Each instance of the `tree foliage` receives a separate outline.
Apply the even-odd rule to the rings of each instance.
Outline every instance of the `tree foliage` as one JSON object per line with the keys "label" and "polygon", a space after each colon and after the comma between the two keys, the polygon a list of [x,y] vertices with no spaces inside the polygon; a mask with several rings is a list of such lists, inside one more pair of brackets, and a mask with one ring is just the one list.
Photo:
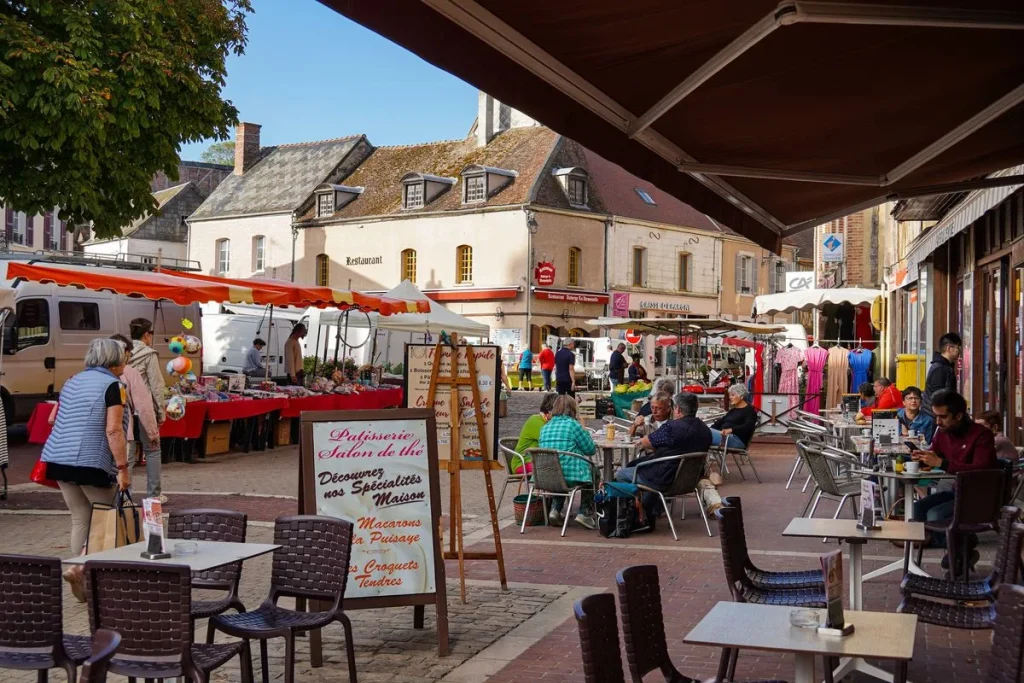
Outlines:
{"label": "tree foliage", "polygon": [[234,141],[228,140],[213,143],[207,149],[203,151],[200,158],[203,162],[230,166],[234,166],[235,145]]}
{"label": "tree foliage", "polygon": [[59,205],[62,219],[74,224],[90,222],[100,238],[120,234],[120,227],[156,208],[150,190],[151,177],[159,170],[176,180],[180,144],[212,138],[225,140],[237,119],[237,109],[221,96],[229,53],[242,54],[246,41],[246,15],[252,11],[248,0],[0,0],[0,198],[7,206],[33,214]]}

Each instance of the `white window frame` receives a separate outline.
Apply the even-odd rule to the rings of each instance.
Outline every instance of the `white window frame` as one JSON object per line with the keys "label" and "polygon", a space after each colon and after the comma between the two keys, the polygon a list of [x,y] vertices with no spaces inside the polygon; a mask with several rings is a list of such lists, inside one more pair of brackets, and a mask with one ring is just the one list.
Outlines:
{"label": "white window frame", "polygon": [[265,272],[266,260],[266,237],[262,235],[258,235],[253,238],[253,268],[254,272],[259,273]]}
{"label": "white window frame", "polygon": [[[477,173],[464,176],[463,203],[478,203],[486,201],[488,197],[488,187],[487,178],[485,173]],[[482,195],[470,197],[470,183],[473,182],[474,184],[479,181],[482,186]]]}
{"label": "white window frame", "polygon": [[322,192],[317,195],[317,208],[316,213],[317,217],[330,217],[335,211],[334,192]]}
{"label": "white window frame", "polygon": [[740,290],[737,294],[746,295],[756,295],[757,283],[752,281],[755,273],[754,268],[754,255],[742,252],[740,254],[740,265],[741,269],[740,276]]}
{"label": "white window frame", "polygon": [[12,241],[17,244],[22,245],[26,245],[27,235],[27,222],[28,218],[26,213],[22,211],[19,211],[14,213],[14,224],[12,232]]}
{"label": "white window frame", "polygon": [[[402,205],[403,209],[417,209],[425,207],[425,200],[426,192],[425,181],[419,180],[404,183],[403,188]],[[418,199],[415,204],[410,202],[410,189],[417,187],[419,191]]]}
{"label": "white window frame", "polygon": [[216,269],[219,274],[225,274],[229,272],[230,268],[230,239],[224,238],[216,241]]}

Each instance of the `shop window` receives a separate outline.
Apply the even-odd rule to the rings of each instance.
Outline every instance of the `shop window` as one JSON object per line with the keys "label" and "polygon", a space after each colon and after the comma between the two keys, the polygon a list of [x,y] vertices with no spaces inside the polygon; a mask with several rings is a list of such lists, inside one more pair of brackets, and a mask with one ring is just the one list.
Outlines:
{"label": "shop window", "polygon": [[59,326],[61,330],[90,330],[94,331],[100,329],[99,309],[98,304],[92,302],[60,301],[58,307]]}
{"label": "shop window", "polygon": [[473,251],[471,246],[465,245],[461,245],[457,247],[456,260],[456,283],[461,284],[473,282]]}
{"label": "shop window", "polygon": [[402,279],[415,283],[417,274],[417,254],[416,250],[410,249],[406,249],[401,252],[401,259]]}
{"label": "shop window", "polygon": [[580,286],[581,278],[581,249],[573,247],[569,249],[568,268],[568,286]]}
{"label": "shop window", "polygon": [[329,286],[330,276],[330,260],[328,255],[324,254],[321,254],[316,257],[316,282],[317,286],[325,287]]}

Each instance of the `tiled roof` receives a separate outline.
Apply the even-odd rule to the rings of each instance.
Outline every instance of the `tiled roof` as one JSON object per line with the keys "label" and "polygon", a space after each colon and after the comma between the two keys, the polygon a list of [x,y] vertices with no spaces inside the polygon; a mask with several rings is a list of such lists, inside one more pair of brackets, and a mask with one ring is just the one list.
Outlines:
{"label": "tiled roof", "polygon": [[[151,193],[157,202],[157,211],[163,210],[168,203],[186,189],[193,185],[192,181],[179,184]],[[128,237],[136,232],[151,218],[153,214],[147,213],[128,226],[121,229],[122,237]],[[83,243],[88,245],[110,241],[111,237],[104,239],[90,239]]]}
{"label": "tiled roof", "polygon": [[[687,204],[589,150],[583,149],[585,163],[581,164],[588,169],[591,179],[591,193],[598,193],[606,209],[613,215],[716,232],[734,233]],[[655,201],[654,205],[646,203],[637,192],[637,188],[644,190]]]}
{"label": "tiled roof", "polygon": [[812,227],[802,231],[783,239],[783,244],[797,248],[797,258],[800,260],[814,260],[814,240],[815,231]]}
{"label": "tiled roof", "polygon": [[[529,203],[533,183],[545,166],[558,135],[545,127],[528,127],[503,131],[484,147],[478,147],[474,138],[434,142],[425,144],[376,148],[352,173],[340,181],[346,185],[364,187],[364,193],[334,213],[334,218],[347,219],[374,216],[463,209],[461,172],[469,165],[491,166],[519,172],[514,180],[484,202],[472,203],[472,208]],[[411,172],[458,178],[458,183],[421,209],[402,210],[402,177]],[[313,218],[311,208],[303,218]]]}
{"label": "tiled roof", "polygon": [[262,158],[251,168],[242,175],[229,174],[191,217],[192,220],[244,214],[284,212],[295,210],[310,194],[315,186],[323,182],[363,137],[358,135],[324,141],[282,145],[261,150]]}

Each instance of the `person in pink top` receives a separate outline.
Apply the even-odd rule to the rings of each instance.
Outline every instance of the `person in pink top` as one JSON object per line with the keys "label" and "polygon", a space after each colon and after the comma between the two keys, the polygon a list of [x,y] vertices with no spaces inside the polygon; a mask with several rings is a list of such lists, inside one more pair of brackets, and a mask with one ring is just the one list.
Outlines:
{"label": "person in pink top", "polygon": [[[111,338],[121,342],[125,349],[126,361],[125,370],[121,378],[126,387],[129,412],[128,442],[129,446],[129,464],[133,466],[143,451],[142,438],[143,431],[156,451],[159,452],[160,436],[160,429],[150,391],[140,372],[128,363],[132,352],[132,343],[124,336],[116,333]],[[158,495],[162,502],[166,502],[166,496]]]}

